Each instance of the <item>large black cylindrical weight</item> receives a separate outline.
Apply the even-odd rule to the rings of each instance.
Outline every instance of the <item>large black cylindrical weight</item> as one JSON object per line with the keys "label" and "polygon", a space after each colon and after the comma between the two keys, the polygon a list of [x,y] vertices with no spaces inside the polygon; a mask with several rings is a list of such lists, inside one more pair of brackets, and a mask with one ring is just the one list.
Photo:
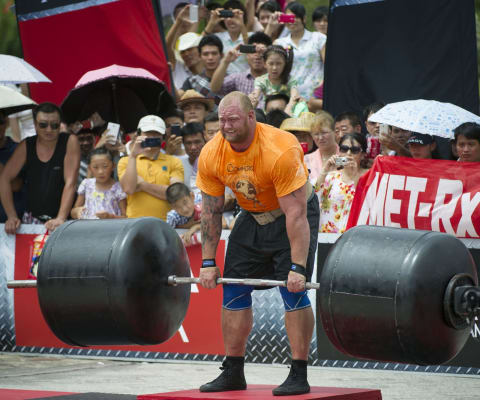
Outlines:
{"label": "large black cylindrical weight", "polygon": [[140,218],[138,219],[80,220],[67,222],[57,229],[46,242],[39,262],[37,287],[40,306],[45,319],[55,335],[66,343],[79,346],[133,344],[157,344],[168,340],[179,328],[186,314],[191,290],[190,285],[167,286],[168,275],[190,276],[190,267],[185,249],[177,233],[167,224],[157,218]]}
{"label": "large black cylindrical weight", "polygon": [[327,335],[336,348],[348,355],[359,358],[427,365],[441,364],[453,358],[463,347],[470,333],[470,329],[457,330],[450,327],[445,321],[443,308],[445,291],[451,278],[457,274],[464,273],[472,276],[472,281],[478,284],[476,266],[466,246],[457,238],[443,233],[370,226],[358,226],[344,233],[330,251],[321,272],[319,299],[322,322]]}

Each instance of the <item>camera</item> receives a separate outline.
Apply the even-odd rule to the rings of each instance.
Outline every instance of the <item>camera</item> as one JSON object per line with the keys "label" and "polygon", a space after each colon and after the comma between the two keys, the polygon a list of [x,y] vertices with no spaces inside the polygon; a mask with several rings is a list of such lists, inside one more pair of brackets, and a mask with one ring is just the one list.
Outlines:
{"label": "camera", "polygon": [[242,53],[256,53],[256,46],[254,45],[240,45],[239,48],[239,52]]}
{"label": "camera", "polygon": [[170,129],[171,133],[171,135],[174,135],[178,137],[178,136],[182,136],[181,129],[180,125],[176,124],[172,124]]}
{"label": "camera", "polygon": [[162,139],[160,138],[146,138],[142,141],[141,146],[142,148],[157,147],[161,147],[162,143]]}
{"label": "camera", "polygon": [[220,10],[219,13],[220,17],[223,18],[232,18],[233,16],[234,15],[232,10]]}
{"label": "camera", "polygon": [[295,21],[295,15],[293,14],[280,14],[279,19],[278,17],[278,22],[281,23],[294,23]]}
{"label": "camera", "polygon": [[347,164],[348,162],[348,161],[347,157],[337,157],[335,160],[335,165],[338,166],[343,166]]}

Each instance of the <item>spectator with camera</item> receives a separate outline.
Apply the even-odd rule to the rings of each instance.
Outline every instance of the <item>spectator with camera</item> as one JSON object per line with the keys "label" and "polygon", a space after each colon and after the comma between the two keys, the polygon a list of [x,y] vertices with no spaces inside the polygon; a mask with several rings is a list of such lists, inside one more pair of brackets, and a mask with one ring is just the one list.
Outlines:
{"label": "spectator with camera", "polygon": [[218,105],[221,99],[221,97],[215,94],[211,89],[211,79],[219,64],[223,56],[223,45],[219,38],[216,35],[212,34],[203,37],[198,46],[200,57],[204,66],[204,70],[199,74],[187,78],[183,84],[181,89],[176,92],[180,99],[186,91],[192,89],[205,96],[205,97],[214,99],[215,104]]}
{"label": "spectator with camera", "polygon": [[[294,17],[293,22],[286,22],[285,25],[290,33],[287,37],[277,39],[274,43],[285,48],[289,47],[293,49],[294,57],[292,69],[292,75],[297,81],[297,87],[301,97],[308,101],[312,96],[314,89],[318,87],[323,80],[324,60],[326,37],[323,33],[317,32],[310,32],[305,28],[306,22],[306,12],[305,8],[302,4],[295,2],[290,2],[285,9],[285,13]],[[278,15],[276,23],[280,23]]]}
{"label": "spectator with camera", "polygon": [[[248,31],[253,25],[253,13],[250,21],[248,20],[246,7],[238,0],[228,0],[223,4],[223,9],[219,8],[212,11],[209,21],[204,30],[203,35],[211,35],[215,26],[219,23],[225,27],[227,31],[216,33],[223,44],[223,49],[225,53],[241,44],[247,43],[249,34]],[[230,74],[238,72],[245,72],[248,68],[248,64],[245,56],[241,55],[229,64],[227,72]]]}
{"label": "spectator with camera", "polygon": [[[25,139],[17,147],[5,166],[0,178],[0,192],[1,200],[7,216],[5,231],[9,234],[14,234],[19,227],[21,223],[33,224],[44,224],[49,231],[53,231],[67,220],[73,204],[77,182],[80,159],[80,147],[76,136],[64,133],[60,133],[61,111],[59,107],[51,103],[41,103],[34,110],[34,118],[37,135]],[[14,204],[11,184],[23,169],[27,200],[25,212],[21,220],[17,214]]]}
{"label": "spectator with camera", "polygon": [[277,22],[278,17],[281,13],[281,8],[277,1],[267,1],[260,5],[257,12],[257,18],[263,28],[263,32],[274,40],[288,36],[289,32],[288,29],[285,29],[285,24]]}
{"label": "spectator with camera", "polygon": [[[221,61],[217,69],[213,75],[211,83],[211,90],[223,97],[233,91],[239,91],[248,95],[254,90],[254,82],[256,78],[261,76],[266,73],[265,63],[263,58],[263,54],[267,48],[272,44],[272,40],[268,36],[261,32],[257,32],[248,37],[248,46],[237,46],[229,50]],[[245,52],[246,57],[249,68],[239,72],[227,75],[229,65],[240,56],[240,50]],[[263,108],[263,97],[259,105]]]}
{"label": "spectator with camera", "polygon": [[118,166],[118,174],[123,191],[127,194],[127,205],[126,214],[128,218],[135,218],[145,216],[152,216],[165,220],[170,207],[166,197],[166,190],[169,185],[175,182],[183,182],[184,172],[182,162],[176,157],[161,152],[162,136],[166,130],[164,121],[160,117],[153,115],[148,115],[140,119],[138,126],[138,135],[130,148],[130,155],[120,159]]}
{"label": "spectator with camera", "polygon": [[[201,36],[196,33],[189,31],[191,23],[189,19],[189,13],[190,5],[185,5],[179,12],[173,24],[167,34],[166,39],[166,47],[167,55],[172,72],[175,88],[180,89],[187,78],[194,75],[201,73],[203,67],[198,48]],[[175,46],[178,38],[178,50],[181,59],[177,59],[175,52]]]}
{"label": "spectator with camera", "polygon": [[162,115],[166,127],[165,132],[165,152],[168,154],[178,156],[184,156],[185,152],[183,146],[183,142],[180,134],[180,130],[184,124],[184,112],[180,109],[173,109]]}
{"label": "spectator with camera", "polygon": [[343,233],[345,230],[357,183],[359,179],[367,170],[365,167],[365,153],[367,148],[367,144],[365,136],[359,133],[345,134],[340,140],[339,145],[339,154],[331,156],[322,166],[322,170],[315,185],[315,189],[320,202],[320,226],[319,231],[326,233]]}
{"label": "spectator with camera", "polygon": [[411,135],[411,132],[398,127],[385,125],[388,129],[387,131],[383,131],[380,128],[379,140],[381,147],[381,155],[388,155],[393,156],[397,155],[399,156],[412,157],[407,147],[407,142]]}

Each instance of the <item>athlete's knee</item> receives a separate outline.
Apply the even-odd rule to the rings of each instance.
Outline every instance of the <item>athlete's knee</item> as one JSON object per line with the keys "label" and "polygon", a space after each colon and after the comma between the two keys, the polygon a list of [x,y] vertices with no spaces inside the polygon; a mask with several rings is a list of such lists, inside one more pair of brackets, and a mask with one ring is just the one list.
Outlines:
{"label": "athlete's knee", "polygon": [[311,304],[306,290],[299,292],[295,293],[291,292],[285,287],[280,287],[279,289],[284,303],[285,311],[290,312],[288,311],[293,311],[309,307],[311,306]]}
{"label": "athlete's knee", "polygon": [[234,311],[236,310],[249,309],[252,305],[252,300],[251,293],[254,287],[247,285],[224,284],[223,287],[223,308]]}

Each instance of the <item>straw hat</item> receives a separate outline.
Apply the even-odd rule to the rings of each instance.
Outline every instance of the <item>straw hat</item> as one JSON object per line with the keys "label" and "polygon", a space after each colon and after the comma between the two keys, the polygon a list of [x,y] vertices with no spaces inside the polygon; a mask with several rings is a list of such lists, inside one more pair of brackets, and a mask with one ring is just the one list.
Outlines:
{"label": "straw hat", "polygon": [[189,90],[188,89],[177,103],[178,107],[182,110],[184,106],[189,103],[195,103],[193,102],[201,103],[205,105],[208,111],[212,111],[214,105],[214,101],[213,99],[207,98],[202,95],[196,91],[192,89]]}
{"label": "straw hat", "polygon": [[311,127],[315,119],[316,115],[315,113],[309,112],[302,112],[299,117],[301,120],[305,122],[306,126],[308,126],[311,131]]}
{"label": "straw hat", "polygon": [[288,118],[284,120],[280,126],[280,129],[283,130],[291,132],[293,131],[306,132],[311,132],[311,124],[308,123],[305,119],[299,118]]}

